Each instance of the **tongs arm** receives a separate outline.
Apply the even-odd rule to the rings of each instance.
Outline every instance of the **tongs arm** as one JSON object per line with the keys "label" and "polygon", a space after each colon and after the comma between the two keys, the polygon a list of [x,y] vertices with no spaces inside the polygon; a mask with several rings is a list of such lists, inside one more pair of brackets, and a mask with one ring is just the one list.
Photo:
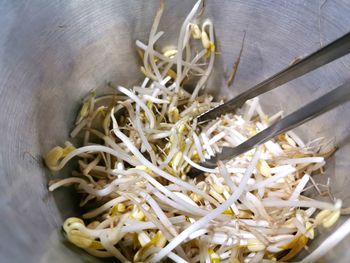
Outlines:
{"label": "tongs arm", "polygon": [[[331,91],[294,112],[280,120],[234,148],[226,147],[222,148],[222,152],[207,160],[200,165],[209,168],[216,168],[218,160],[226,161],[235,157],[253,148],[254,146],[262,144],[277,136],[282,133],[284,133],[306,122],[350,100],[350,80],[344,84]],[[195,177],[203,172],[192,167],[188,175],[191,177]]]}
{"label": "tongs arm", "polygon": [[199,116],[197,121],[201,122],[214,119],[226,113],[233,112],[242,106],[246,101],[271,90],[303,75],[335,60],[349,53],[350,53],[350,33],[348,33],[313,53],[293,64],[283,70],[251,88],[225,103]]}

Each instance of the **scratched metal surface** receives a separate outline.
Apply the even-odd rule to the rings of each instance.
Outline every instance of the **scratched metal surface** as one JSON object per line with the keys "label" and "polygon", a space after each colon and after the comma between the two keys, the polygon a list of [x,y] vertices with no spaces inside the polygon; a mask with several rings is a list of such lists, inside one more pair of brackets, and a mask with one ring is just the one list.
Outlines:
{"label": "scratched metal surface", "polygon": [[[40,156],[54,145],[63,143],[71,127],[80,100],[90,89],[104,87],[107,81],[129,86],[137,82],[140,77],[134,47],[135,39],[146,40],[158,1],[119,0],[83,1],[2,0],[0,4],[0,152],[0,262],[99,262],[80,251],[69,247],[63,242],[57,229],[65,217],[79,213],[71,191],[60,190],[53,194],[47,192],[47,181],[54,176],[43,167]],[[320,10],[320,0],[225,0],[220,1],[208,0],[206,13],[214,22],[218,49],[220,53],[217,57],[215,72],[208,90],[219,95],[232,96],[269,76],[288,64],[297,57],[315,50],[323,43],[333,40],[350,30],[350,2],[346,0],[328,0]],[[344,199],[346,204],[350,205],[349,177],[347,172],[350,168],[349,121],[350,105],[348,104],[303,126],[299,131],[306,138],[323,136],[335,138],[340,149],[330,164],[327,174],[332,177],[332,189],[335,195]],[[349,76],[350,58],[344,58],[336,62],[261,97],[261,101],[269,112],[282,108],[287,113],[340,83]],[[166,0],[165,18],[161,23],[161,29],[167,29],[163,44],[174,44],[181,22],[195,1]],[[245,46],[233,88],[228,88],[224,82],[239,51],[244,29],[247,33]],[[347,247],[349,237],[325,257],[324,262],[345,262],[349,254]],[[321,242],[322,235],[315,243]]]}

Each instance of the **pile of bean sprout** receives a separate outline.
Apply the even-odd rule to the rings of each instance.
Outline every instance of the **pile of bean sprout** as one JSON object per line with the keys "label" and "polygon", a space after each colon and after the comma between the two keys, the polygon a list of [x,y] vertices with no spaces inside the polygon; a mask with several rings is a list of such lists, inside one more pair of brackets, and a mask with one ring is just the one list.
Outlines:
{"label": "pile of bean sprout", "polygon": [[[210,169],[197,164],[220,152],[223,147],[235,147],[279,119],[283,113],[279,112],[269,118],[263,111],[257,98],[250,100],[235,114],[231,113],[206,123],[198,123],[196,116],[224,102],[215,102],[211,96],[202,92],[213,69],[216,48],[212,21],[206,20],[200,23],[201,1],[197,2],[182,24],[176,47],[160,50],[155,48],[156,41],[165,33],[157,30],[163,11],[162,0],[149,35],[148,44],[137,41],[136,45],[143,62],[141,69],[145,76],[141,85],[130,88],[118,86],[115,93],[98,97],[92,91],[84,101],[70,137],[82,136],[83,146],[77,147],[67,141],[64,147],[56,146],[45,156],[46,165],[53,171],[60,171],[71,159],[77,160],[78,167],[69,178],[50,181],[49,191],[53,191],[59,187],[73,185],[81,195],[81,205],[87,212],[80,218],[72,217],[65,220],[63,227],[67,240],[96,257],[115,257],[121,262],[158,262],[169,259],[175,262],[261,262],[288,261],[308,246],[308,241],[314,238],[317,228],[330,228],[339,218],[341,211],[341,201],[331,198],[329,202],[317,201],[304,195],[304,191],[310,188],[318,188],[312,178],[313,174],[323,172],[326,158],[334,151],[333,146],[321,138],[305,144],[292,130],[225,163],[218,162],[218,168]],[[192,166],[204,172],[204,180],[189,178],[186,174]],[[316,250],[310,256],[313,260],[318,258],[334,245],[334,241],[321,250]],[[196,84],[191,94],[183,88],[187,82],[196,79]]]}

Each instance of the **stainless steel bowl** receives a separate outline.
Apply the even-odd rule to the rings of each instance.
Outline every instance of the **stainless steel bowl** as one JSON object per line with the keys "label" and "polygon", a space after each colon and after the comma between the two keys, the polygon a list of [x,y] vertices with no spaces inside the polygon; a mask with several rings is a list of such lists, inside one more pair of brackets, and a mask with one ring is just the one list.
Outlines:
{"label": "stainless steel bowl", "polygon": [[[53,175],[42,165],[41,156],[52,146],[64,142],[72,126],[75,113],[83,96],[93,88],[103,89],[109,80],[129,87],[140,80],[139,66],[134,48],[136,39],[146,40],[158,4],[158,0],[146,1],[129,0],[73,1],[8,1],[0,1],[0,129],[1,133],[0,182],[0,262],[97,262],[97,260],[64,243],[58,228],[64,218],[78,213],[73,193],[69,190],[59,190],[53,194],[47,192],[47,182]],[[218,1],[206,0],[206,15],[214,21],[218,50],[215,72],[211,79],[210,91],[218,94],[232,96],[276,72],[290,63],[297,57],[309,53],[350,30],[350,2],[346,0],[330,0],[325,2],[316,0],[224,0]],[[350,104],[347,104],[301,127],[298,132],[306,138],[324,137],[334,138],[340,148],[329,163],[326,175],[318,176],[316,180],[323,181],[330,175],[332,190],[335,196],[343,199],[345,205],[350,205],[350,181],[348,172],[350,168],[349,122]],[[290,83],[260,98],[269,112],[283,108],[287,113],[343,82],[350,74],[350,58],[346,57],[317,71]],[[162,39],[163,44],[174,44],[182,21],[195,1],[166,0],[165,16],[161,22],[161,28],[166,30],[166,36]],[[240,48],[243,31],[247,32],[244,50],[234,86],[227,88],[224,80],[227,76]],[[325,257],[325,262],[348,262],[347,258],[350,254],[348,248],[349,237]],[[321,233],[320,237],[311,244],[310,250],[327,235]]]}

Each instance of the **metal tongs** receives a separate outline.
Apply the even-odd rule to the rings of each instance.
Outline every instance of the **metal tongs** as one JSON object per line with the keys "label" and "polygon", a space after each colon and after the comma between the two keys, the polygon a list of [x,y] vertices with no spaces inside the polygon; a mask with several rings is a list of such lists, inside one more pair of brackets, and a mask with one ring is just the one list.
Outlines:
{"label": "metal tongs", "polygon": [[[212,120],[226,113],[233,112],[242,106],[246,101],[280,86],[307,73],[316,69],[350,53],[350,33],[347,34],[336,40],[324,47],[300,60],[260,83],[225,103],[199,116],[198,117],[198,122],[202,122]],[[276,122],[270,126],[234,148],[228,147],[224,147],[221,152],[202,163],[199,165],[209,168],[215,168],[219,160],[225,162],[251,149],[256,146],[264,143],[278,135],[286,132],[336,107],[342,104],[350,99],[350,80],[322,96]],[[192,167],[188,174],[191,177],[196,177],[204,172]]]}

